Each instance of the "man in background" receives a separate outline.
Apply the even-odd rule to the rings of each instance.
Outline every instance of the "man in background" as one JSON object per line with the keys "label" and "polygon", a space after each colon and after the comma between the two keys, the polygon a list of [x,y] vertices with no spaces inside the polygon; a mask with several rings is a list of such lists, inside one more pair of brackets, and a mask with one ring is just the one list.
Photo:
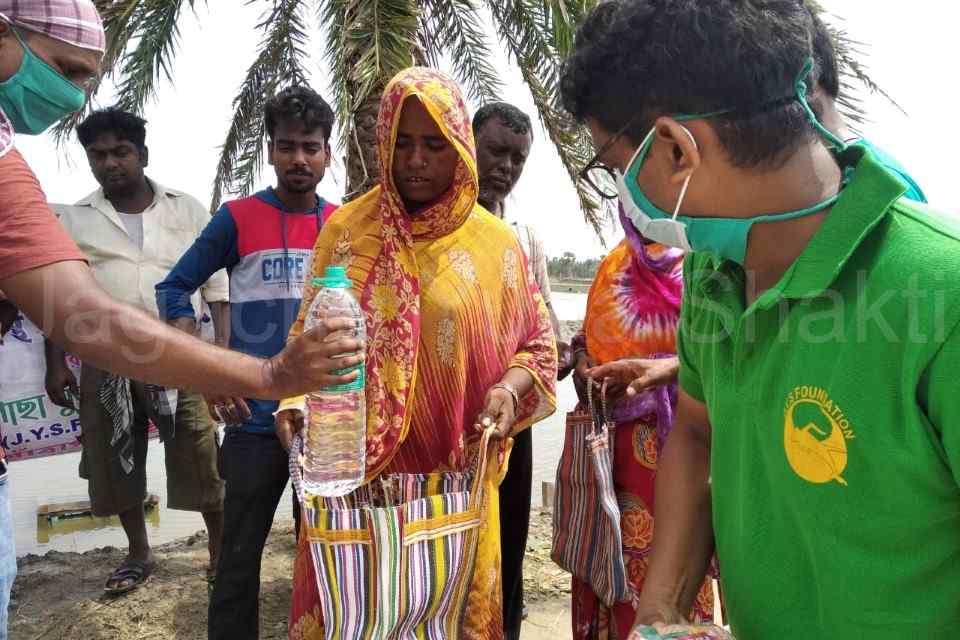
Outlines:
{"label": "man in background", "polygon": [[[296,86],[285,89],[267,103],[265,114],[269,160],[275,171],[278,184],[252,196],[225,203],[155,292],[163,319],[191,331],[197,317],[189,296],[218,270],[226,268],[230,273],[230,349],[267,358],[282,351],[291,325],[297,317],[313,248],[324,220],[337,208],[316,193],[328,165],[334,116],[328,104],[309,87]],[[220,467],[226,484],[224,543],[209,609],[208,638],[238,640],[257,637],[261,557],[279,501],[289,480],[288,453],[292,433],[277,433],[274,416],[278,402],[227,395],[208,398],[214,410],[227,425]]]}
{"label": "man in background", "polygon": [[[528,537],[532,491],[532,431],[527,429],[515,435],[508,472],[500,488],[500,505],[504,633],[507,640],[519,638],[524,611],[523,576],[522,568]],[[482,106],[473,117],[473,129],[476,140],[481,205],[501,219],[505,218],[505,201],[516,185],[521,175],[533,141],[532,120],[522,111],[509,103],[495,102]],[[559,322],[551,304],[551,293],[545,250],[531,227],[513,221],[511,225],[527,258],[550,314],[555,334],[560,338]]]}
{"label": "man in background", "polygon": [[[153,415],[154,392],[141,381],[119,378],[85,362],[80,377],[79,416],[83,428],[80,476],[87,479],[92,513],[100,518],[118,514],[128,540],[129,555],[109,578],[104,589],[111,595],[126,593],[144,582],[153,571],[154,560],[147,534],[143,504],[146,494],[147,421],[152,418],[165,445],[168,508],[202,513],[207,528],[210,559],[208,577],[216,565],[223,525],[223,485],[217,470],[217,433],[201,394],[181,390],[171,402],[169,420]],[[154,289],[211,219],[206,209],[193,197],[159,184],[144,175],[149,160],[144,119],[115,108],[92,113],[76,130],[99,189],[61,213],[60,220],[89,261],[98,282],[115,297],[157,316]],[[79,388],[61,349],[48,340],[46,388],[52,402],[72,408]],[[214,274],[203,286],[203,296],[211,309],[217,334],[223,333],[228,292],[225,272]]]}

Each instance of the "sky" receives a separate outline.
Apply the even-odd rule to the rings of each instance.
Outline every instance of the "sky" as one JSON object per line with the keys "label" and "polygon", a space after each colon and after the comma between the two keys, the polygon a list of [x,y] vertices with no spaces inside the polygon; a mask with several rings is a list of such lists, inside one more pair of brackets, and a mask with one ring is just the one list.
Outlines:
{"label": "sky", "polygon": [[[948,116],[960,107],[960,88],[954,80],[953,62],[960,58],[955,26],[960,16],[960,5],[942,0],[914,0],[908,5],[890,0],[822,0],[832,19],[864,46],[869,74],[904,108],[902,113],[881,96],[867,95],[864,102],[869,120],[862,128],[862,134],[895,156],[911,172],[935,208],[960,217],[960,182],[954,160],[960,141],[960,134]],[[260,34],[253,29],[266,2],[240,3],[235,0],[212,0],[197,4],[196,15],[186,10],[181,20],[181,41],[174,67],[175,84],[161,80],[157,97],[146,108],[150,154],[149,176],[160,184],[190,193],[205,203],[209,202],[218,152],[232,116],[231,103],[255,54]],[[581,258],[598,257],[606,250],[583,218],[574,190],[545,132],[538,126],[526,169],[508,204],[508,215],[535,227],[551,257],[569,251]],[[74,142],[59,150],[49,135],[37,137],[19,136],[16,143],[36,173],[51,203],[73,203],[96,188],[79,144]],[[509,62],[492,32],[490,45],[498,54],[497,66],[505,83],[502,97],[535,116],[534,105],[515,65]],[[319,37],[310,44],[317,55],[310,60],[311,83],[325,98],[331,95],[320,52],[323,45]],[[342,160],[328,174],[318,189],[329,200],[339,202],[344,190]],[[100,107],[113,102],[113,87],[106,87],[95,99]],[[612,224],[604,234],[609,247],[622,235]],[[267,165],[260,185],[270,185],[275,177]]]}

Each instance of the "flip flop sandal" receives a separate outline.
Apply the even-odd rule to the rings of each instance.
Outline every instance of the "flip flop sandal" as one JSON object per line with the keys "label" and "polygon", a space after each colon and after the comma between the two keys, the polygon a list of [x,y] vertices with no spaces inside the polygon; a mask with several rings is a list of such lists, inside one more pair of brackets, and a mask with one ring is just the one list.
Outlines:
{"label": "flip flop sandal", "polygon": [[[115,570],[107,580],[104,589],[106,594],[110,596],[119,596],[130,592],[142,585],[146,582],[152,573],[154,566],[153,562],[144,562],[132,560],[128,560]],[[129,581],[125,586],[118,586],[110,587],[111,583],[121,583]]]}

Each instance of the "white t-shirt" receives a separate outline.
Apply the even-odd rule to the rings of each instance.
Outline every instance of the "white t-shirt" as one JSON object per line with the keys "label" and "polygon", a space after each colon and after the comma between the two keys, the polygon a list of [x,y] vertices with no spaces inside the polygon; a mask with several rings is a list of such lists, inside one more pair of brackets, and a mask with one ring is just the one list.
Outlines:
{"label": "white t-shirt", "polygon": [[132,214],[117,212],[117,213],[127,232],[132,242],[142,250],[143,248],[143,214]]}

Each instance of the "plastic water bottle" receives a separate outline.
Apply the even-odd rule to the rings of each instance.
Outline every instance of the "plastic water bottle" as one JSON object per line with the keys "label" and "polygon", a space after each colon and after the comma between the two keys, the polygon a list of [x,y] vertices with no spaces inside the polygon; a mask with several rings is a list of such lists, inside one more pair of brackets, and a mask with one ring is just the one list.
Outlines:
{"label": "plastic water bottle", "polygon": [[[365,408],[365,370],[363,362],[355,367],[338,370],[339,375],[355,369],[359,371],[359,377],[351,383],[327,387],[308,394],[306,398],[306,431],[304,447],[303,478],[304,489],[311,494],[326,497],[343,496],[361,485],[365,475],[366,424]],[[314,299],[305,317],[305,331],[326,319],[344,317],[354,320],[354,329],[332,333],[327,339],[332,341],[346,336],[363,340],[365,336],[365,324],[363,311],[350,291],[351,283],[343,267],[326,267],[323,278],[314,278],[314,287],[321,287]]]}

